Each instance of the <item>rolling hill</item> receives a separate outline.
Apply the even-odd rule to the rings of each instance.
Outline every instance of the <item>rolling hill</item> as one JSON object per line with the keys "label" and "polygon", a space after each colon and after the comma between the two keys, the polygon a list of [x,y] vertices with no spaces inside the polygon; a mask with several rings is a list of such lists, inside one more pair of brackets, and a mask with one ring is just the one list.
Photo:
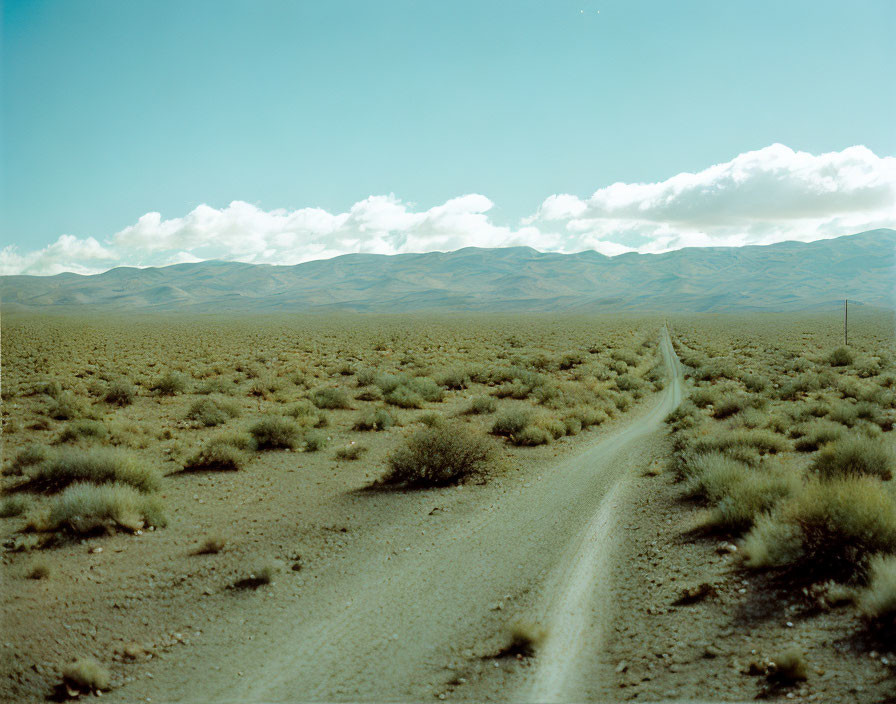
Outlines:
{"label": "rolling hill", "polygon": [[4,306],[29,309],[76,309],[90,306],[117,311],[262,312],[343,310],[360,312],[463,311],[567,311],[574,312],[651,311],[708,312],[826,310],[840,305],[844,297],[870,306],[896,307],[896,230],[882,229],[812,243],[786,242],[772,245],[729,248],[688,248],[661,254],[625,254],[611,258],[590,250],[574,254],[543,253],[527,247],[490,249],[466,248],[454,252],[393,255],[352,254],[290,266],[261,265],[216,261],[144,269],[121,267],[91,277],[70,273],[47,277],[18,275],[1,277],[0,292]]}

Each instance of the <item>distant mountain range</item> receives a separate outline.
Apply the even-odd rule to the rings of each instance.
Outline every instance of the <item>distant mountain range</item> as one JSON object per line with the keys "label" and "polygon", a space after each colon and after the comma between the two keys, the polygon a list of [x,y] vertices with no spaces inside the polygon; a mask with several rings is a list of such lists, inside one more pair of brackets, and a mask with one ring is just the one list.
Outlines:
{"label": "distant mountain range", "polygon": [[392,255],[353,254],[291,266],[260,265],[215,261],[142,269],[122,267],[91,276],[66,273],[48,277],[18,275],[1,277],[0,290],[3,306],[32,309],[76,309],[90,307],[113,311],[265,312],[342,310],[364,312],[459,311],[680,312],[779,311],[824,310],[840,306],[844,298],[872,306],[896,308],[896,230],[882,229],[811,243],[792,242],[732,248],[688,248],[661,254],[624,254],[610,258],[590,250],[574,254],[542,253],[527,247],[489,249],[467,248],[452,252]]}

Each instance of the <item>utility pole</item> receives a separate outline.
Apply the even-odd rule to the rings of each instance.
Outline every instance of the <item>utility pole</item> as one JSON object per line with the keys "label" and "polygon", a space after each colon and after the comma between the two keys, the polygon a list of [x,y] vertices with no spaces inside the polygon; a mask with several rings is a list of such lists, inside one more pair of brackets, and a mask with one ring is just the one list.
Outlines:
{"label": "utility pole", "polygon": [[844,345],[848,347],[848,299],[845,299],[844,314]]}

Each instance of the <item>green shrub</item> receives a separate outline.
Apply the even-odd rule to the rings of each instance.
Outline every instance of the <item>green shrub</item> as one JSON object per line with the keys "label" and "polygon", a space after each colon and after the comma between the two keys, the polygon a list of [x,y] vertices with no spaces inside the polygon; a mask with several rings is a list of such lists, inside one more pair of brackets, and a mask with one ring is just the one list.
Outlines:
{"label": "green shrub", "polygon": [[324,409],[351,409],[351,400],[348,394],[344,389],[327,387],[319,389],[313,392],[310,397],[311,401],[317,408]]}
{"label": "green shrub", "polygon": [[187,415],[187,420],[192,420],[206,427],[213,427],[226,423],[227,421],[240,415],[240,410],[235,404],[219,399],[209,398],[197,399],[191,406]]}
{"label": "green shrub", "polygon": [[375,377],[375,385],[383,392],[386,396],[405,383],[407,377],[391,374],[380,374]]}
{"label": "green shrub", "polygon": [[4,498],[0,504],[0,518],[8,518],[21,515],[29,510],[32,504],[31,500],[27,497],[20,495],[15,495]]}
{"label": "green shrub", "polygon": [[85,412],[83,401],[70,391],[63,391],[51,399],[47,411],[47,415],[51,418],[57,420],[73,420],[82,416]]}
{"label": "green shrub", "polygon": [[471,380],[468,374],[462,370],[458,369],[450,369],[440,374],[435,381],[438,385],[446,389],[453,390],[462,390],[467,388],[471,384]]}
{"label": "green shrub", "polygon": [[361,401],[382,401],[384,396],[379,387],[373,386],[366,386],[363,390],[355,395],[355,399]]}
{"label": "green shrub", "polygon": [[744,553],[747,565],[753,567],[797,568],[805,578],[814,579],[820,576],[835,578],[851,578],[857,570],[862,570],[872,554],[896,552],[896,504],[877,480],[864,475],[822,482],[814,481],[780,504],[770,516],[760,516],[744,542]]}
{"label": "green shrub", "polygon": [[104,423],[100,421],[92,420],[77,420],[68,424],[61,432],[57,440],[60,443],[87,439],[102,442],[109,438],[109,432]]}
{"label": "green shrub", "polygon": [[559,362],[559,370],[568,370],[585,363],[585,356],[581,352],[575,351],[569,352],[562,355]]}
{"label": "green shrub", "polygon": [[214,393],[228,395],[232,394],[234,390],[234,386],[233,382],[229,382],[220,377],[214,377],[204,381],[197,387],[196,392],[203,395],[209,395]]}
{"label": "green shrub", "polygon": [[249,431],[255,442],[257,449],[261,450],[276,449],[294,449],[298,443],[300,438],[299,427],[293,422],[282,416],[267,415],[250,427]]}
{"label": "green shrub", "polygon": [[360,458],[361,455],[367,452],[367,448],[357,444],[353,443],[349,445],[341,447],[335,453],[335,459],[342,461],[354,461]]}
{"label": "green shrub", "polygon": [[711,510],[706,524],[730,531],[739,532],[750,528],[759,516],[771,510],[782,500],[799,489],[799,477],[785,470],[752,469],[741,463],[726,464],[732,460],[723,456],[717,456],[719,463],[714,471],[709,469],[693,477],[688,486],[691,493],[698,493],[710,503]]}
{"label": "green shrub", "polygon": [[355,377],[356,383],[358,387],[365,387],[374,384],[376,380],[376,374],[375,370],[368,368],[358,370]]}
{"label": "green shrub", "polygon": [[599,425],[609,420],[609,415],[605,410],[588,406],[575,408],[570,415],[579,421],[583,428],[587,428]]}
{"label": "green shrub", "polygon": [[306,433],[303,438],[304,444],[304,448],[306,452],[315,452],[323,449],[328,445],[329,439],[325,432],[314,430]]}
{"label": "green shrub", "polygon": [[538,426],[530,425],[517,432],[510,436],[510,439],[513,444],[521,446],[535,446],[550,443],[553,438],[552,434],[546,429]]}
{"label": "green shrub", "polygon": [[401,408],[410,409],[412,408],[417,409],[422,408],[424,400],[420,395],[407,386],[401,385],[386,394],[385,399],[387,403]]}
{"label": "green shrub", "polygon": [[63,388],[58,380],[43,380],[37,382],[33,385],[27,395],[45,395],[55,399],[59,397],[63,392]]}
{"label": "green shrub", "polygon": [[395,421],[391,414],[386,409],[371,409],[360,414],[353,425],[353,429],[357,431],[379,431],[388,429],[394,425]]}
{"label": "green shrub", "polygon": [[75,482],[83,481],[98,484],[109,482],[117,482],[129,485],[143,492],[153,491],[159,487],[160,479],[157,472],[122,450],[106,448],[92,448],[86,449],[64,448],[54,453],[45,461],[36,467],[30,476],[29,484],[32,488],[44,491],[56,492]]}
{"label": "green shrub", "polygon": [[104,401],[113,405],[122,406],[130,405],[133,401],[136,395],[136,389],[132,383],[126,379],[119,379],[109,383],[104,396]]}
{"label": "green shrub", "polygon": [[532,414],[528,411],[521,409],[511,409],[501,413],[495,420],[491,429],[491,433],[495,435],[510,437],[518,434],[532,422]]}
{"label": "green shrub", "polygon": [[627,366],[634,367],[638,365],[639,361],[639,356],[633,351],[625,349],[615,349],[611,351],[610,356],[613,360],[624,362]]}
{"label": "green shrub", "polygon": [[750,448],[760,453],[774,454],[788,450],[789,445],[786,439],[768,430],[760,429],[732,429],[730,430],[721,430],[710,435],[698,437],[693,444],[693,449],[698,452],[704,452],[719,451],[731,454],[740,449]]}
{"label": "green shrub", "polygon": [[307,428],[312,427],[320,428],[325,427],[329,424],[329,420],[326,414],[310,402],[306,400],[302,400],[286,408],[286,415],[294,418],[299,426]]}
{"label": "green shrub", "polygon": [[742,395],[727,394],[718,399],[713,407],[712,416],[717,419],[724,419],[739,413],[749,406],[751,400],[747,397]]}
{"label": "green shrub", "polygon": [[583,426],[581,420],[574,416],[568,416],[562,419],[564,426],[564,431],[566,435],[573,436],[578,434],[582,430]]}
{"label": "green shrub", "polygon": [[868,572],[869,576],[868,585],[861,593],[859,597],[859,605],[864,615],[871,623],[885,631],[892,638],[892,630],[896,624],[896,558],[892,555],[878,555],[871,559]]}
{"label": "green shrub", "polygon": [[849,348],[842,346],[833,350],[827,357],[827,362],[832,366],[839,367],[852,365],[854,361],[854,354]]}
{"label": "green shrub", "polygon": [[640,390],[642,386],[642,382],[633,376],[626,373],[627,374],[622,374],[615,379],[615,384],[618,389],[623,392],[627,392]]}
{"label": "green shrub", "polygon": [[51,449],[45,445],[33,444],[22,449],[16,456],[13,462],[13,467],[18,470],[39,464],[47,460],[51,454]]}
{"label": "green shrub", "polygon": [[185,462],[183,471],[236,471],[242,468],[245,461],[245,456],[241,451],[226,440],[218,438],[210,440]]}
{"label": "green shrub", "polygon": [[799,429],[800,436],[794,443],[794,448],[800,452],[814,452],[824,445],[839,439],[843,436],[844,432],[842,426],[831,422],[827,422],[819,419],[812,422],[803,428]]}
{"label": "green shrub", "polygon": [[432,379],[428,377],[417,377],[410,381],[407,385],[411,391],[427,402],[438,402],[443,400],[444,396],[444,389]]}
{"label": "green shrub", "polygon": [[469,414],[477,415],[493,413],[497,407],[497,403],[494,398],[487,396],[477,396],[472,399],[470,405],[465,412]]}
{"label": "green shrub", "polygon": [[855,404],[846,401],[842,401],[833,405],[828,417],[832,421],[850,428],[854,426],[858,419],[858,411]]}
{"label": "green shrub", "polygon": [[188,379],[186,375],[178,372],[169,370],[154,380],[149,389],[159,395],[173,395],[185,392],[188,385]]}
{"label": "green shrub", "polygon": [[434,427],[442,425],[447,422],[444,416],[435,412],[423,413],[417,420],[428,427]]}
{"label": "green shrub", "polygon": [[493,451],[489,442],[464,426],[447,424],[422,430],[410,437],[404,446],[396,450],[389,459],[389,470],[383,481],[389,484],[428,487],[456,484],[485,472],[492,463]]}
{"label": "green shrub", "polygon": [[160,500],[154,496],[141,493],[130,486],[118,483],[98,485],[79,483],[71,486],[51,501],[46,528],[50,530],[65,530],[78,534],[89,534],[101,529],[120,529],[134,531],[147,526],[163,527],[166,523]]}
{"label": "green shrub", "polygon": [[248,395],[256,397],[269,398],[283,387],[282,382],[277,378],[269,374],[265,374],[254,379],[250,385],[248,391]]}
{"label": "green shrub", "polygon": [[834,441],[818,452],[810,468],[824,479],[842,478],[849,475],[868,475],[886,479],[892,479],[894,461],[893,454],[883,440],[869,438],[856,435],[851,435]]}

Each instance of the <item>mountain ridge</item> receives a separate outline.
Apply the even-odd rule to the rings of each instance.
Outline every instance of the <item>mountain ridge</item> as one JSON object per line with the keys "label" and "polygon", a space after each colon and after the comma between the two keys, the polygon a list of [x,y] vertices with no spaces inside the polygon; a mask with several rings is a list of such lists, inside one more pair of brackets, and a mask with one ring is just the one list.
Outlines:
{"label": "mountain ridge", "polygon": [[658,254],[627,253],[610,258],[592,250],[569,254],[538,251],[530,247],[485,248],[469,247],[449,252],[395,254],[350,254],[293,265],[256,264],[218,260],[146,268],[117,267],[96,275],[65,273],[46,277],[14,275],[0,277],[0,299],[4,305],[27,309],[96,308],[121,311],[137,310],[211,312],[318,311],[341,310],[360,312],[473,311],[540,312],[570,310],[581,312],[700,312],[821,310],[834,307],[846,298],[874,306],[896,308],[896,230],[881,229],[824,240],[729,247],[686,248]]}

